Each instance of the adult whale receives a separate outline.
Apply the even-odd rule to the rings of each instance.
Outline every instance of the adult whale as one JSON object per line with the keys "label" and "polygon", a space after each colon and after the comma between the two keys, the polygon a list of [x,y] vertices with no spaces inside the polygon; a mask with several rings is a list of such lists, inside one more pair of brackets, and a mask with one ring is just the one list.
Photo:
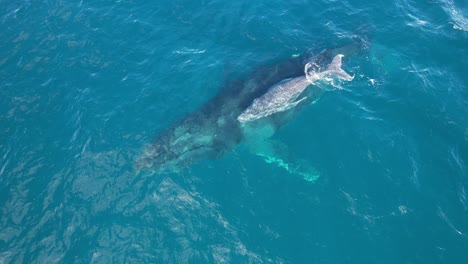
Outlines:
{"label": "adult whale", "polygon": [[[328,65],[336,54],[354,54],[363,48],[361,43],[354,43],[342,47],[333,49],[327,49],[317,53],[310,50],[299,56],[295,57],[256,69],[244,79],[231,82],[225,87],[218,94],[195,111],[189,114],[156,136],[151,143],[144,147],[142,153],[134,163],[136,171],[147,170],[158,173],[169,172],[177,172],[193,163],[205,158],[218,158],[224,153],[231,150],[244,139],[258,138],[258,131],[270,131],[262,134],[262,142],[266,142],[264,139],[270,136],[281,126],[291,119],[291,112],[299,111],[299,107],[265,118],[260,122],[250,122],[249,126],[242,125],[238,120],[239,115],[249,107],[255,99],[261,97],[273,86],[286,79],[298,77],[304,75],[304,66],[308,63],[315,65]],[[256,153],[270,163],[275,163],[279,166],[291,172],[290,165],[286,163],[280,158],[273,156],[279,154],[261,150],[276,148],[269,145],[265,147],[263,143],[261,147],[253,148]],[[316,92],[317,96],[322,92]],[[258,129],[260,127],[267,130]]]}

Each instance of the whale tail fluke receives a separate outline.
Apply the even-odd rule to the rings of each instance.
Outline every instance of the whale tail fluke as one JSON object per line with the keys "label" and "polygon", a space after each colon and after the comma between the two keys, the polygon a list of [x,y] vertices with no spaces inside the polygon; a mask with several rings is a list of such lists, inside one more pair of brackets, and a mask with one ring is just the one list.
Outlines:
{"label": "whale tail fluke", "polygon": [[355,77],[350,75],[341,68],[342,66],[342,59],[345,55],[339,54],[334,57],[327,70],[321,73],[324,75],[331,75],[347,81],[352,81]]}

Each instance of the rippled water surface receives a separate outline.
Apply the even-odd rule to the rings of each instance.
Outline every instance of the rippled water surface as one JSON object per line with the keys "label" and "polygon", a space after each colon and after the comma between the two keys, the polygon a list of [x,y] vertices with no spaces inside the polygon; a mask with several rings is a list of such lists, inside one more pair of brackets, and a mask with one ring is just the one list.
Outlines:
{"label": "rippled water surface", "polygon": [[[360,263],[468,263],[468,5],[463,1],[441,0],[353,1],[54,1],[0,1],[0,263]],[[262,67],[293,58],[307,50],[323,50],[358,42],[363,43],[359,53],[344,58],[343,68],[355,76],[354,81],[338,83],[340,88],[325,92],[316,103],[306,106],[270,138],[289,160],[313,169],[316,174],[314,180],[303,179],[287,159],[253,152],[247,141],[212,159],[203,159],[176,173],[137,172],[133,165],[143,149],[159,133],[215,96],[218,92]]]}

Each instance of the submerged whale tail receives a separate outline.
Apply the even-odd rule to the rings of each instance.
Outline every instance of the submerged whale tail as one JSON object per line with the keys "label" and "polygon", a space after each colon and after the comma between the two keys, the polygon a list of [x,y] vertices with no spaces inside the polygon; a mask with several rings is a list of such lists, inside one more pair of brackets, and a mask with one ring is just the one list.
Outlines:
{"label": "submerged whale tail", "polygon": [[350,75],[341,68],[342,66],[342,58],[345,56],[341,54],[337,54],[333,59],[328,68],[323,74],[336,76],[337,77],[344,80],[349,81],[353,80],[354,78],[355,77]]}

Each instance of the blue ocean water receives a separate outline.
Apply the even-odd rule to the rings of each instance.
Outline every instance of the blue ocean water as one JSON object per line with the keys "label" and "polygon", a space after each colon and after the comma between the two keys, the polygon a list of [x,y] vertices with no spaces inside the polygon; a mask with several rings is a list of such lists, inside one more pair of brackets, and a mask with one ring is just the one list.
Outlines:
{"label": "blue ocean water", "polygon": [[[449,0],[347,1],[66,1],[3,1],[0,6],[0,263],[354,263],[468,263],[468,6],[466,2]],[[343,88],[325,92],[317,102],[307,106],[273,136],[294,157],[310,165],[320,176],[311,183],[249,152],[245,142],[214,160],[204,159],[177,173],[136,173],[133,165],[143,148],[160,132],[216,95],[225,83],[242,79],[257,68],[296,56],[309,49],[337,48],[357,40],[363,41],[365,46],[359,54],[345,57],[343,68],[355,75],[355,80],[339,84]]]}

